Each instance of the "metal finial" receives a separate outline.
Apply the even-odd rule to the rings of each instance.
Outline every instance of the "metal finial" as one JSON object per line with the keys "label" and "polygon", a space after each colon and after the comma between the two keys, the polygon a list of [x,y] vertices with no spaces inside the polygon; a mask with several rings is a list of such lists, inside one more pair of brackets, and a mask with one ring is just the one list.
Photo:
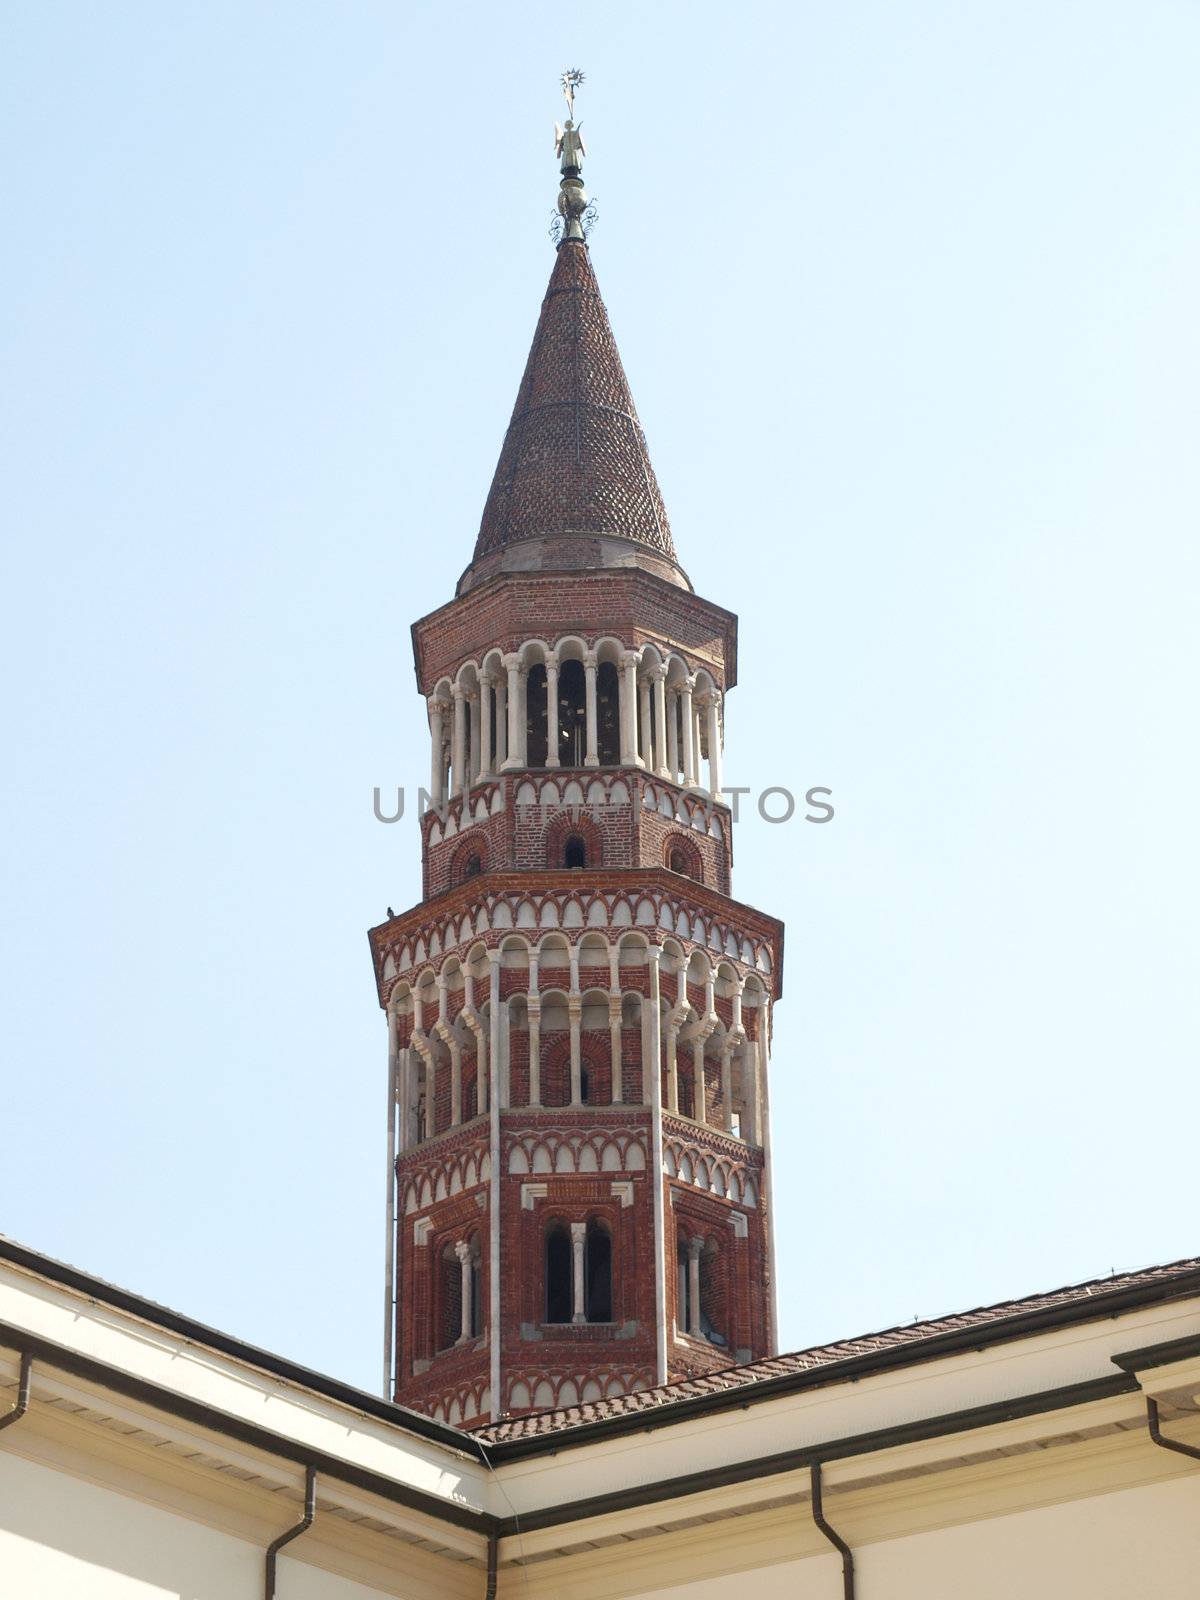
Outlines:
{"label": "metal finial", "polygon": [[560,79],[568,109],[568,115],[573,118],[574,112],[574,91],[585,82],[585,74],[581,69],[575,68],[564,69]]}
{"label": "metal finial", "polygon": [[580,128],[573,119],[575,90],[584,82],[585,75],[579,68],[564,70],[560,79],[569,113],[564,126],[555,125],[555,151],[560,160],[561,181],[557,205],[558,215],[551,230],[558,243],[568,240],[585,241],[587,229],[584,216],[589,210],[589,200],[582,181],[582,161],[587,156]]}

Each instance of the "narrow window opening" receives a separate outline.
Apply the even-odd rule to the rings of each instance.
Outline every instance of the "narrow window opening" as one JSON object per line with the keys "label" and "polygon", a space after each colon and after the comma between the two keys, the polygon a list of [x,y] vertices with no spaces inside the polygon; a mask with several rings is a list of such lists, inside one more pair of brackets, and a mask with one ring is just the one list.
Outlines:
{"label": "narrow window opening", "polygon": [[583,767],[586,750],[586,684],[584,667],[580,661],[571,658],[561,664],[558,680],[559,759],[563,767]]}
{"label": "narrow window opening", "polygon": [[439,1259],[439,1289],[438,1350],[445,1350],[454,1345],[461,1332],[462,1296],[462,1273],[453,1242],[444,1247]]}
{"label": "narrow window opening", "polygon": [[548,1324],[570,1323],[572,1315],[572,1249],[569,1235],[565,1226],[558,1222],[547,1230],[545,1245],[545,1319]]}
{"label": "narrow window opening", "polygon": [[618,672],[614,663],[606,661],[599,664],[597,675],[597,752],[600,766],[618,766],[620,757],[620,695]]}
{"label": "narrow window opening", "polygon": [[587,1224],[584,1258],[585,1290],[585,1315],[589,1322],[611,1322],[613,1318],[612,1273],[612,1252],[611,1237],[606,1227],[600,1221],[592,1220]]}
{"label": "narrow window opening", "polygon": [[578,869],[585,868],[587,864],[587,851],[585,841],[577,835],[573,835],[567,839],[564,849],[564,866],[569,869]]}
{"label": "narrow window opening", "polygon": [[538,662],[529,669],[526,687],[526,704],[527,708],[526,725],[527,742],[526,747],[528,765],[532,768],[542,768],[546,766],[548,740],[547,677],[544,665]]}

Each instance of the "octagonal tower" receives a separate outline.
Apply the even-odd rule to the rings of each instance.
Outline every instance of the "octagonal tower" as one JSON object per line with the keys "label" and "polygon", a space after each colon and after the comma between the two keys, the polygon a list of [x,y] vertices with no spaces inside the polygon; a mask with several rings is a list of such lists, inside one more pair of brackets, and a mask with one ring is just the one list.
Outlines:
{"label": "octagonal tower", "polygon": [[467,1427],[508,1415],[619,1394],[774,1353],[767,1082],[771,1007],[781,982],[782,924],[731,897],[732,820],[720,793],[723,706],[736,678],[736,617],[695,594],[677,559],[667,516],[582,233],[581,146],[569,122],[560,142],[564,229],[470,564],[451,602],[413,625],[416,676],[429,713],[432,805],[422,820],[423,901],[369,935],[389,1039],[387,1387],[397,1401]]}

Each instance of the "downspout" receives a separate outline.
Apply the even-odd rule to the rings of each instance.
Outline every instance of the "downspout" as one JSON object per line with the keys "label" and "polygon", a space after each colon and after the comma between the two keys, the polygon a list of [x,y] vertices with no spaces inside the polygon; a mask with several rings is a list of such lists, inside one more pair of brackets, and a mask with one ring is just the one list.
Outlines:
{"label": "downspout", "polygon": [[314,1521],[316,1498],[316,1473],[314,1467],[310,1466],[306,1468],[304,1512],[300,1522],[274,1540],[269,1546],[266,1552],[265,1577],[265,1600],[275,1600],[276,1590],[276,1566],[278,1551],[308,1529]]}
{"label": "downspout", "polygon": [[825,1519],[823,1512],[822,1495],[822,1469],[819,1461],[811,1464],[811,1507],[814,1522],[819,1530],[842,1556],[844,1600],[855,1600],[855,1580],[853,1554],[850,1548]]}
{"label": "downspout", "polygon": [[485,1600],[495,1600],[497,1588],[498,1554],[499,1534],[494,1530],[488,1535],[487,1564],[487,1578],[485,1594]]}
{"label": "downspout", "polygon": [[17,1400],[13,1408],[0,1418],[0,1431],[8,1427],[20,1420],[27,1413],[30,1398],[32,1363],[33,1358],[31,1352],[22,1352],[20,1358]]}
{"label": "downspout", "polygon": [[1178,1452],[1193,1459],[1200,1460],[1200,1448],[1183,1442],[1165,1437],[1160,1430],[1159,1404],[1156,1400],[1148,1396],[1146,1400],[1148,1428],[1152,1441],[1160,1447]]}

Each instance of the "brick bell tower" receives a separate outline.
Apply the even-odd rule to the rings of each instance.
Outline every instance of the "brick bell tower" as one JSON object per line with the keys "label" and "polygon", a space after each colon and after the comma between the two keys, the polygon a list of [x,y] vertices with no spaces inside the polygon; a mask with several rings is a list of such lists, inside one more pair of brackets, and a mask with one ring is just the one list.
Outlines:
{"label": "brick bell tower", "polygon": [[570,118],[559,136],[561,239],[471,560],[450,603],[413,624],[416,676],[429,713],[432,805],[422,819],[423,901],[370,932],[379,998],[389,1024],[388,1248],[385,1385],[396,1401],[468,1428],[507,1415],[601,1399],[771,1355],[775,1348],[767,1086],[771,1004],[781,988],[782,924],[731,897],[731,815],[721,796],[722,707],[736,676],[736,617],[697,595],[682,568],[584,238],[583,142]]}

